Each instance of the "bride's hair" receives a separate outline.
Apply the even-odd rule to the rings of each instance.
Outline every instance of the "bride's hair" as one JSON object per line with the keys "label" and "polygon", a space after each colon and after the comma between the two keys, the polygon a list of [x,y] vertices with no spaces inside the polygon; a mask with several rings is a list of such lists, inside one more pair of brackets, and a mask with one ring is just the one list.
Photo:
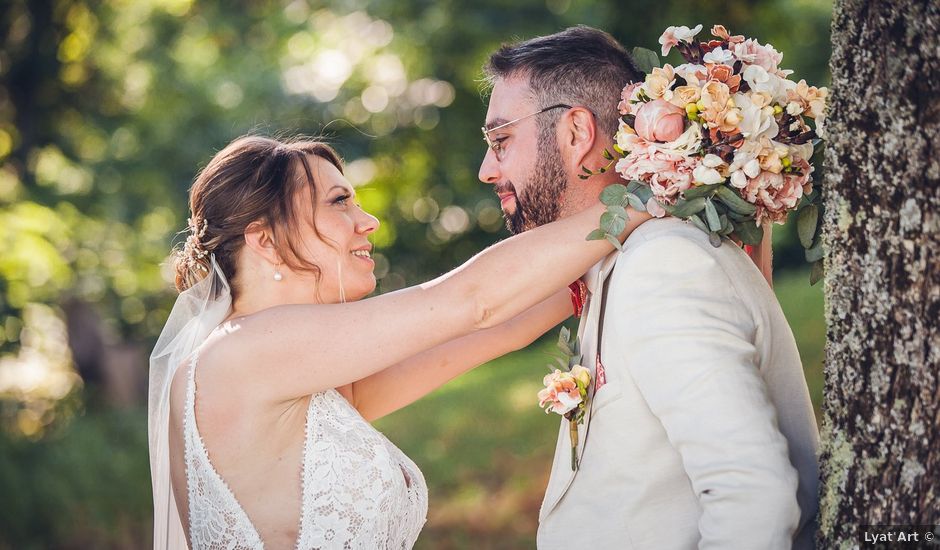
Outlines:
{"label": "bride's hair", "polygon": [[236,257],[244,242],[245,229],[254,222],[261,222],[270,229],[283,262],[292,269],[312,272],[319,278],[320,268],[302,257],[296,246],[297,230],[304,214],[296,211],[295,194],[305,188],[311,195],[313,205],[317,204],[313,173],[307,155],[324,158],[342,172],[342,160],[330,146],[320,141],[297,139],[282,141],[260,136],[245,136],[235,140],[217,154],[198,175],[190,190],[189,236],[182,247],[175,250],[176,287],[181,293],[209,274],[212,254],[232,287],[233,296],[236,291]]}

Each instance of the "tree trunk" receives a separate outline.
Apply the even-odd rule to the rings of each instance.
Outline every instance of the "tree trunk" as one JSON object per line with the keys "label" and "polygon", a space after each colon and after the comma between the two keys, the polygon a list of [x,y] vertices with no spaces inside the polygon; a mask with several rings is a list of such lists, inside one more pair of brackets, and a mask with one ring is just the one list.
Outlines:
{"label": "tree trunk", "polygon": [[832,26],[832,90],[826,127],[829,139],[826,160],[824,239],[827,245],[826,310],[828,325],[822,436],[822,473],[819,548],[858,547],[860,525],[901,525],[934,524],[940,519],[940,388],[937,381],[940,362],[940,239],[940,42],[940,1],[906,0],[883,2],[836,0]]}

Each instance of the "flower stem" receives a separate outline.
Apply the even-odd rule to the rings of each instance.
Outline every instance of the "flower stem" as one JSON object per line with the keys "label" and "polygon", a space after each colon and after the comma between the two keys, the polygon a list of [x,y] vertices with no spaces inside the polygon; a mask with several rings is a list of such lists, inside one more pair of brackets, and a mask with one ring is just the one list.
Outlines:
{"label": "flower stem", "polygon": [[571,451],[571,466],[573,471],[578,470],[578,458],[577,454],[578,438],[577,422],[572,419],[569,422],[569,432],[572,446]]}

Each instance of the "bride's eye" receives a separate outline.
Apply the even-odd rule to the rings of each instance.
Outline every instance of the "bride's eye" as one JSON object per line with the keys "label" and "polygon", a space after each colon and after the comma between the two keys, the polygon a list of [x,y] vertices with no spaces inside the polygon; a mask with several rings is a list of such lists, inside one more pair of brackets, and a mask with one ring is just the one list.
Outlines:
{"label": "bride's eye", "polygon": [[333,198],[332,204],[337,204],[345,206],[350,198],[351,198],[351,195],[347,193],[347,194],[340,195],[340,196],[334,199]]}

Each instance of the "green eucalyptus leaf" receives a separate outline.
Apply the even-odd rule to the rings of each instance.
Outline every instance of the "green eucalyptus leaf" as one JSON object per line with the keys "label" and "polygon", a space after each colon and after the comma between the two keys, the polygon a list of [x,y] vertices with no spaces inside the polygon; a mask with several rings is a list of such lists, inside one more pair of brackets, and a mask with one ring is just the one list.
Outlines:
{"label": "green eucalyptus leaf", "polygon": [[626,186],[626,191],[632,193],[637,193],[637,190],[641,188],[648,187],[646,184],[637,180],[630,180]]}
{"label": "green eucalyptus leaf", "polygon": [[690,199],[701,197],[707,197],[713,194],[719,187],[723,185],[721,182],[717,184],[707,185],[703,185],[691,188],[683,192],[683,198]]}
{"label": "green eucalyptus leaf", "polygon": [[618,216],[612,216],[611,222],[607,229],[608,233],[614,236],[618,236],[625,230],[626,224],[626,219],[622,217]]}
{"label": "green eucalyptus leaf", "polygon": [[659,57],[654,51],[640,47],[635,47],[633,50],[633,57],[638,67],[643,73],[648,74],[652,72],[653,68],[661,67]]}
{"label": "green eucalyptus leaf", "polygon": [[642,212],[646,211],[645,203],[635,194],[631,193],[627,193],[626,196],[630,206],[636,210]]}
{"label": "green eucalyptus leaf", "polygon": [[797,221],[797,228],[799,239],[804,248],[809,248],[813,245],[813,240],[815,236],[819,217],[819,211],[816,205],[811,204],[804,207],[799,211]]}
{"label": "green eucalyptus leaf", "polygon": [[721,222],[719,216],[715,207],[711,200],[705,199],[705,211],[706,219],[709,229],[713,232],[718,232],[721,228]]}
{"label": "green eucalyptus leaf", "polygon": [[720,235],[724,236],[728,236],[734,229],[733,225],[729,219],[724,213],[720,215],[721,226]]}
{"label": "green eucalyptus leaf", "polygon": [[561,327],[561,330],[558,331],[558,346],[563,344],[567,346],[570,339],[571,341],[571,330],[567,327]]}
{"label": "green eucalyptus leaf", "polygon": [[699,215],[693,215],[689,217],[689,219],[693,225],[705,233],[709,233],[709,230],[706,224]]}
{"label": "green eucalyptus leaf", "polygon": [[817,240],[817,242],[810,248],[805,251],[805,255],[806,261],[811,262],[817,262],[822,260],[824,253],[822,244],[821,240]]}
{"label": "green eucalyptus leaf", "polygon": [[621,217],[625,219],[629,219],[626,209],[622,206],[618,205],[612,205],[607,207],[607,212],[608,212],[618,217]]}
{"label": "green eucalyptus leaf", "polygon": [[605,232],[610,233],[612,232],[610,228],[616,216],[609,211],[605,211],[600,218],[600,226]]}
{"label": "green eucalyptus leaf", "polygon": [[718,188],[716,193],[718,198],[722,200],[730,209],[740,214],[753,215],[756,211],[756,207],[746,201],[735,191],[724,185],[723,185]]}
{"label": "green eucalyptus leaf", "polygon": [[756,225],[752,219],[735,224],[735,232],[745,244],[755,246],[760,244],[763,238],[763,228]]}
{"label": "green eucalyptus leaf", "polygon": [[715,232],[709,232],[709,241],[712,246],[716,248],[720,247],[722,242],[720,235]]}
{"label": "green eucalyptus leaf", "polygon": [[582,165],[581,166],[581,170],[587,174],[589,175],[593,174],[593,171],[587,168],[586,166]]}
{"label": "green eucalyptus leaf", "polygon": [[602,240],[606,238],[606,232],[602,229],[594,229],[585,239],[589,241],[592,240]]}
{"label": "green eucalyptus leaf", "polygon": [[635,194],[644,204],[648,203],[651,198],[653,198],[653,192],[649,186],[642,185],[631,193]]}
{"label": "green eucalyptus leaf", "polygon": [[811,272],[810,277],[810,284],[814,285],[824,278],[824,262],[820,260],[813,263]]}
{"label": "green eucalyptus leaf", "polygon": [[622,251],[622,246],[618,238],[612,235],[607,234],[606,238],[618,251]]}
{"label": "green eucalyptus leaf", "polygon": [[606,205],[622,205],[626,191],[626,187],[621,184],[615,184],[605,187],[600,194],[600,201]]}
{"label": "green eucalyptus leaf", "polygon": [[686,219],[690,216],[701,212],[705,207],[705,198],[697,198],[689,200],[678,199],[675,205],[665,206],[664,207],[668,213],[675,217]]}

